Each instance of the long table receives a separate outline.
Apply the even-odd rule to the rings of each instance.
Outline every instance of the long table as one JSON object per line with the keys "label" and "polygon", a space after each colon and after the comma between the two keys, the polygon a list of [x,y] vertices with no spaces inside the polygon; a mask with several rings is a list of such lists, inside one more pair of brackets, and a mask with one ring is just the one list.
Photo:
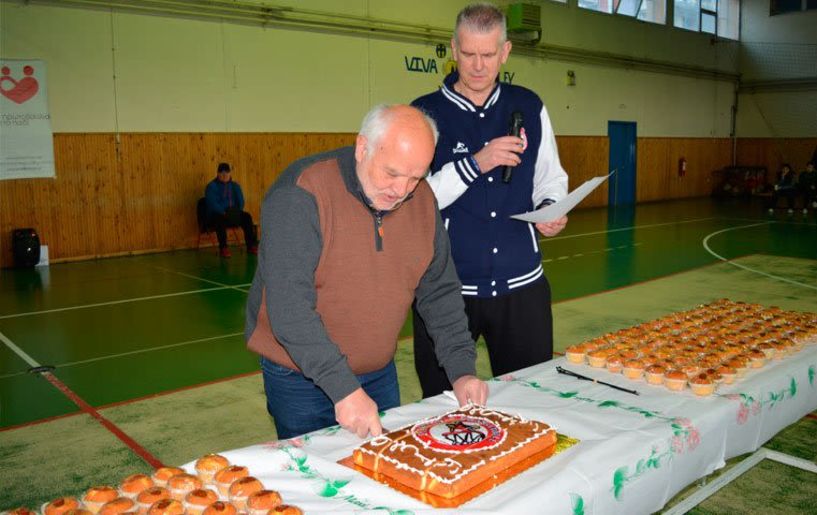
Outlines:
{"label": "long table", "polygon": [[[733,385],[722,385],[712,397],[696,397],[691,391],[675,392],[584,365],[574,365],[558,359],[489,381],[489,407],[545,422],[580,442],[454,510],[458,513],[516,513],[631,514],[655,512],[688,484],[724,466],[726,459],[753,451],[784,428],[817,408],[817,345],[811,345],[796,354],[750,371]],[[337,463],[363,441],[336,426],[289,440],[268,442],[221,453],[234,463],[244,465],[270,489],[278,490],[286,503],[297,505],[308,513],[340,513],[361,512],[407,514],[440,511]],[[390,410],[382,418],[383,427],[394,429],[457,408],[454,401],[443,395]],[[638,396],[557,373],[558,366],[638,391]]]}

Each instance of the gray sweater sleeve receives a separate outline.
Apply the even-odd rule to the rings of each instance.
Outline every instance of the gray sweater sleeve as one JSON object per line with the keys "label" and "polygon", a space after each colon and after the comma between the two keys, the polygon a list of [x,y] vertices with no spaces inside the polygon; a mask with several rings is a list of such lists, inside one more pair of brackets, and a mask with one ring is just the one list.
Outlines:
{"label": "gray sweater sleeve", "polygon": [[451,256],[449,238],[437,209],[434,248],[434,254],[431,264],[421,280],[415,292],[417,310],[425,323],[429,334],[435,343],[434,347],[439,363],[445,370],[448,378],[452,383],[464,375],[475,375],[476,348],[470,334],[461,293],[461,286]]}
{"label": "gray sweater sleeve", "polygon": [[322,249],[322,242],[317,207],[313,195],[294,185],[284,185],[271,189],[262,205],[262,235],[258,271],[266,292],[267,313],[273,333],[306,377],[310,379],[336,403],[358,388],[360,384],[337,345],[331,340],[316,310],[317,296],[314,277]]}

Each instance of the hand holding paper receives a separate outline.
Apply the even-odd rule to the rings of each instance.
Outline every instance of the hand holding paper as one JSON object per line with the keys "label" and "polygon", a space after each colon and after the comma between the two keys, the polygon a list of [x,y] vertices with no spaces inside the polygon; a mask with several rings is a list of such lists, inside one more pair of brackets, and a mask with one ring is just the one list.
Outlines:
{"label": "hand holding paper", "polygon": [[535,211],[511,216],[512,218],[528,222],[539,223],[554,221],[563,217],[574,207],[599,185],[612,175],[615,170],[608,175],[596,177],[587,181],[567,195],[564,199]]}

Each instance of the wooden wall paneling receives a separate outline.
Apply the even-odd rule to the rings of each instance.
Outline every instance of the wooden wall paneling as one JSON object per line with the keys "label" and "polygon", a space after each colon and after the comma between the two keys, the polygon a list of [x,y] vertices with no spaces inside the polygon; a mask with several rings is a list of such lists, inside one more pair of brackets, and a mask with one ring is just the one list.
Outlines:
{"label": "wooden wall paneling", "polygon": [[[557,138],[557,143],[561,164],[568,174],[569,180],[569,190],[571,191],[586,181],[591,178],[609,173],[609,139],[605,136],[562,136]],[[587,197],[579,206],[584,207],[594,207],[607,205],[608,187],[606,181]]]}

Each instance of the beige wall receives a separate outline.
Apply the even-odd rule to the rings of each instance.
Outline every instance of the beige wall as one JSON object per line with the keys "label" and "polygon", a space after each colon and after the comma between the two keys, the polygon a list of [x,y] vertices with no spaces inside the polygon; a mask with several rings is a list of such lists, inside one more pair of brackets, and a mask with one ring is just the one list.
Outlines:
{"label": "beige wall", "polygon": [[[50,108],[54,132],[355,132],[363,111],[378,102],[406,102],[440,85],[445,59],[436,58],[434,45],[236,23],[3,1],[2,6],[2,57],[44,59],[48,66]],[[514,74],[514,82],[539,92],[551,112],[557,135],[606,135],[608,120],[637,121],[640,136],[727,137],[733,89],[730,82],[624,69],[620,66],[580,63],[513,55],[504,71]],[[730,70],[732,63],[710,48],[706,37],[545,2],[543,6],[543,44],[584,47],[588,49]],[[278,4],[449,28],[463,1],[432,1],[362,0],[346,2],[294,0]],[[433,59],[439,73],[407,72],[404,58]],[[576,71],[577,85],[569,88],[564,80],[568,69]]]}

